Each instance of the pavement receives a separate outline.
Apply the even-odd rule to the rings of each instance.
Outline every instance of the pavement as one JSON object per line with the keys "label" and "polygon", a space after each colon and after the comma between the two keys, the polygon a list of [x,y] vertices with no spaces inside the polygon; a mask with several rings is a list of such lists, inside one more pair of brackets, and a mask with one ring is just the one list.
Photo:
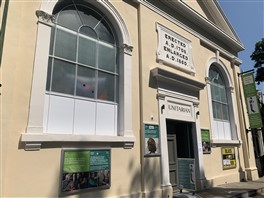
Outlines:
{"label": "pavement", "polygon": [[203,198],[245,198],[249,197],[260,198],[264,198],[264,177],[262,177],[257,180],[241,182],[231,183],[221,185],[195,192],[195,193],[186,192],[174,194],[174,198]]}

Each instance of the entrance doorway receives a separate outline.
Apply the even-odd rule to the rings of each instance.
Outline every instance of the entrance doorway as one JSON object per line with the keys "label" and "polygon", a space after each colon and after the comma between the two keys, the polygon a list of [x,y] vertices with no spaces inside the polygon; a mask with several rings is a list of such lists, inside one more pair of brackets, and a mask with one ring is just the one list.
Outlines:
{"label": "entrance doorway", "polygon": [[167,134],[168,154],[169,162],[170,182],[172,186],[174,191],[178,189],[179,188],[178,183],[178,158],[184,158],[193,159],[194,157],[193,137],[192,132],[192,124],[193,123],[174,120],[170,120],[166,119]]}

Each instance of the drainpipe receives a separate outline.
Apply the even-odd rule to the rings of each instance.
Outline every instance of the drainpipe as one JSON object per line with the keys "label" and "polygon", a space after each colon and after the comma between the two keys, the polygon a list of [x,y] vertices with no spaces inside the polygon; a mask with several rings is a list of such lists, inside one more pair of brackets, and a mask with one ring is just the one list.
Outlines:
{"label": "drainpipe", "polygon": [[[242,143],[243,155],[245,167],[246,170],[250,168],[249,158],[250,158],[249,154],[248,145],[247,135],[246,126],[246,122],[245,118],[243,102],[241,92],[240,81],[238,76],[238,72],[237,74],[235,68],[235,63],[236,59],[235,56],[231,61],[231,65],[233,72],[233,74],[236,97],[239,102],[237,102],[237,107],[239,115],[240,127]],[[247,174],[246,176],[245,174],[246,178],[243,179],[247,179]],[[241,172],[240,173],[243,171],[240,169]],[[239,147],[238,150],[239,152]]]}
{"label": "drainpipe", "polygon": [[139,119],[140,125],[140,154],[141,174],[141,189],[142,197],[144,198],[145,196],[145,180],[144,176],[145,176],[144,166],[145,162],[144,155],[145,144],[144,139],[144,132],[143,113],[143,89],[142,85],[143,81],[143,71],[142,64],[143,66],[142,59],[142,45],[141,26],[141,0],[132,0],[133,2],[137,4],[137,14],[138,34],[138,61],[139,59],[138,65],[139,69],[138,73],[139,77],[139,108],[140,115]]}
{"label": "drainpipe", "polygon": [[144,134],[143,112],[143,72],[142,53],[142,44],[141,25],[141,5],[139,2],[137,12],[138,10],[138,42],[139,60],[139,97],[140,105],[139,103],[140,109],[140,144],[141,150],[140,148],[141,173],[141,187],[142,197],[145,197],[145,172],[144,167],[145,163],[144,154],[145,147]]}
{"label": "drainpipe", "polygon": [[[2,22],[1,27],[0,42],[0,68],[1,66],[2,57],[3,51],[4,39],[6,26],[7,18],[8,9],[9,5],[9,0],[6,0],[4,4],[4,8]],[[0,5],[1,7],[1,3]]]}

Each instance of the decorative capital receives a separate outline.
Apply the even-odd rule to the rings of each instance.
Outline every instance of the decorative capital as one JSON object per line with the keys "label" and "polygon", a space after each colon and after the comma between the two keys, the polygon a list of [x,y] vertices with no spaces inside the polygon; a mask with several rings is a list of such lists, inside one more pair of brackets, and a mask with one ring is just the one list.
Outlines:
{"label": "decorative capital", "polygon": [[209,77],[205,77],[205,80],[206,84],[210,84],[211,80],[211,78]]}
{"label": "decorative capital", "polygon": [[157,98],[159,100],[165,100],[166,95],[161,93],[157,93],[156,99]]}
{"label": "decorative capital", "polygon": [[36,15],[40,21],[48,23],[54,23],[55,21],[55,16],[53,15],[51,15],[41,10],[37,10],[36,13]]}
{"label": "decorative capital", "polygon": [[230,86],[231,87],[228,87],[231,93],[234,93],[234,87]]}
{"label": "decorative capital", "polygon": [[123,44],[122,46],[124,50],[125,53],[131,55],[132,55],[133,48],[134,47],[126,44]]}
{"label": "decorative capital", "polygon": [[[193,103],[193,105],[196,109],[197,108],[199,107],[199,103]],[[199,112],[199,111],[198,110],[198,112]]]}

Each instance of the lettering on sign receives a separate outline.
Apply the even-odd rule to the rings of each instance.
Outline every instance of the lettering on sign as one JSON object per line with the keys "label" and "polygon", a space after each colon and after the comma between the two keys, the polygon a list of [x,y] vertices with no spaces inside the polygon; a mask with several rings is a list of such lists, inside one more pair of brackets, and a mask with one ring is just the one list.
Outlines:
{"label": "lettering on sign", "polygon": [[187,115],[187,117],[192,118],[192,111],[191,106],[184,105],[180,104],[169,103],[167,106],[168,112],[174,114],[181,115],[186,117]]}
{"label": "lettering on sign", "polygon": [[191,73],[195,73],[195,70],[192,62],[191,49],[191,41],[188,40],[172,31],[157,23],[157,29],[159,38],[158,43],[157,55],[157,59],[161,61],[166,64],[168,64],[177,68]]}
{"label": "lettering on sign", "polygon": [[181,112],[190,114],[191,112],[190,108],[182,106],[174,105],[168,105],[168,109],[171,110]]}
{"label": "lettering on sign", "polygon": [[232,153],[232,149],[225,149],[225,153],[227,154]]}

